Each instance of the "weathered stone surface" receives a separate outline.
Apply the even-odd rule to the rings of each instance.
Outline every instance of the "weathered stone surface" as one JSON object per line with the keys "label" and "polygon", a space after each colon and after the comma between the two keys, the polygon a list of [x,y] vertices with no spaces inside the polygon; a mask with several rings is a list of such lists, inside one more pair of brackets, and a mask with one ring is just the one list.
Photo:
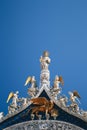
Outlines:
{"label": "weathered stone surface", "polygon": [[34,121],[36,120],[32,121],[34,120],[26,122],[25,122],[14,125],[3,130],[85,130],[72,124],[60,121],[52,120],[40,120],[36,121],[38,120]]}

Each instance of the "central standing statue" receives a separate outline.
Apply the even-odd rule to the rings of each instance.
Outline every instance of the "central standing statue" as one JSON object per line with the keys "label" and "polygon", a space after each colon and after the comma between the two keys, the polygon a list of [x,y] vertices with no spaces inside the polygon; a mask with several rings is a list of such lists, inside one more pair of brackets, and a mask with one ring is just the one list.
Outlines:
{"label": "central standing statue", "polygon": [[51,60],[50,60],[49,56],[49,52],[48,51],[44,51],[43,54],[44,55],[40,57],[41,67],[42,71],[44,68],[44,70],[48,70],[48,66],[49,66]]}
{"label": "central standing statue", "polygon": [[44,87],[42,86],[47,87],[49,88],[50,86],[50,80],[49,82],[50,77],[50,73],[48,68],[51,61],[51,59],[49,57],[49,52],[48,51],[44,51],[42,56],[40,57],[41,69],[40,82],[40,87]]}

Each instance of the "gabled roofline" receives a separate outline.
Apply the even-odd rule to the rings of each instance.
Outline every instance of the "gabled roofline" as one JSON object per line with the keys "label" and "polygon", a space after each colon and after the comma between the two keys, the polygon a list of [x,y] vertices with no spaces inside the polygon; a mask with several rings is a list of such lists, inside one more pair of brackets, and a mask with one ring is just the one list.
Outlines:
{"label": "gabled roofline", "polygon": [[[59,100],[54,100],[56,99],[52,97],[49,91],[49,88],[45,86],[42,86],[39,91],[38,94],[33,98],[36,98],[40,96],[43,91],[45,91],[51,101],[52,99],[54,103],[60,108],[64,111],[71,115],[75,116],[75,117],[79,118],[84,121],[87,122],[87,119],[86,118],[81,116],[77,113],[77,114],[67,109],[69,108],[65,107],[62,107],[58,101]],[[15,116],[29,107],[32,103],[30,102],[25,106],[24,106],[17,111],[16,110],[13,114],[9,114],[4,117],[3,118],[0,122],[1,123],[10,118],[14,116]]]}

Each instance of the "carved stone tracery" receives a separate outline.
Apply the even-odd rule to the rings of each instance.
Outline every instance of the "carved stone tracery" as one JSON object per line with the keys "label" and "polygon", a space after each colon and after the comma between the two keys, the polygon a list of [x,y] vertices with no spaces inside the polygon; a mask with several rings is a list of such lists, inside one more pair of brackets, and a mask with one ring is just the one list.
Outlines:
{"label": "carved stone tracery", "polygon": [[18,124],[15,125],[5,129],[3,130],[85,130],[81,128],[76,126],[69,123],[64,122],[60,121],[50,120],[41,120],[37,121],[30,121]]}

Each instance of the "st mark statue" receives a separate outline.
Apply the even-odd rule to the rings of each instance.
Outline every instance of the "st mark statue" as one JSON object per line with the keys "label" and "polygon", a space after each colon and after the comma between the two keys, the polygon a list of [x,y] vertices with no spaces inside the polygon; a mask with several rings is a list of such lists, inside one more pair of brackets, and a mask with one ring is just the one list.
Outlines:
{"label": "st mark statue", "polygon": [[[40,69],[41,67],[40,75],[40,79],[39,83],[36,79],[38,79],[33,75],[28,75],[25,80],[24,87],[26,88],[27,94],[26,92],[26,97],[20,97],[20,92],[16,91],[10,91],[10,93],[8,93],[7,101],[6,101],[8,105],[8,113],[5,115],[1,110],[0,115],[0,130],[87,130],[87,111],[79,107],[80,101],[81,96],[77,90],[68,91],[66,96],[63,92],[64,84],[64,77],[57,73],[56,73],[55,77],[51,80],[50,79],[50,72],[49,67],[51,63],[51,59],[48,51],[44,51],[39,60],[40,62]],[[52,83],[49,81],[53,81]]]}

